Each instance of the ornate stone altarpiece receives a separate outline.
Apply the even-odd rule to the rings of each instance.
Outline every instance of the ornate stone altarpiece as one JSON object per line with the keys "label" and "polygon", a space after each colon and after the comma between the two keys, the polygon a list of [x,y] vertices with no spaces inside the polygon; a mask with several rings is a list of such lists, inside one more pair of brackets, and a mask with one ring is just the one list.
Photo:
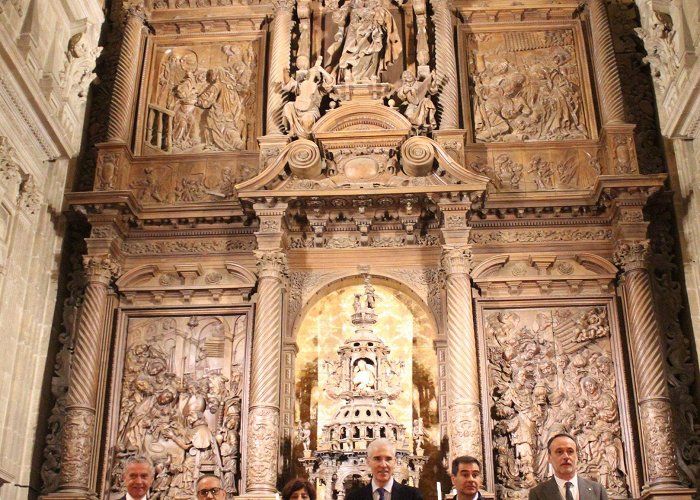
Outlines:
{"label": "ornate stone altarpiece", "polygon": [[[282,476],[294,427],[295,322],[313,293],[326,294],[333,279],[363,274],[391,277],[418,294],[435,316],[439,429],[445,459],[468,453],[484,459],[487,490],[517,499],[543,473],[542,441],[560,418],[579,439],[587,472],[605,482],[614,495],[689,498],[676,468],[661,327],[653,315],[643,206],[665,183],[662,175],[639,176],[631,124],[625,123],[608,22],[601,2],[490,2],[488,7],[472,1],[386,2],[367,0],[315,2],[257,2],[219,6],[208,0],[158,0],[132,6],[126,11],[123,46],[116,77],[106,143],[99,144],[94,191],[69,195],[69,203],[92,224],[85,264],[91,271],[75,345],[74,380],[68,392],[63,456],[58,491],[86,496],[98,482],[77,473],[97,468],[76,463],[77,451],[98,433],[100,373],[96,345],[109,345],[109,303],[122,313],[115,360],[136,358],[115,371],[113,399],[108,419],[112,442],[126,449],[139,442],[133,409],[116,414],[119,397],[131,391],[139,402],[178,417],[150,433],[183,451],[183,472],[161,463],[159,488],[186,489],[199,467],[224,467],[223,445],[237,436],[224,425],[231,393],[198,382],[197,349],[190,343],[184,370],[169,364],[168,346],[138,347],[135,325],[150,322],[157,336],[175,320],[175,331],[189,332],[201,316],[235,333],[231,309],[248,307],[253,288],[256,313],[244,338],[250,340],[249,399],[241,402],[240,470],[231,474],[243,495],[271,498]],[[171,378],[182,379],[176,408],[165,389],[162,404],[148,391],[153,377]],[[629,383],[640,410],[635,420],[626,402]],[[623,321],[628,350],[619,346]],[[191,439],[180,446],[166,434]],[[399,81],[386,81],[398,69],[404,70]],[[623,298],[621,319],[612,303]]]}

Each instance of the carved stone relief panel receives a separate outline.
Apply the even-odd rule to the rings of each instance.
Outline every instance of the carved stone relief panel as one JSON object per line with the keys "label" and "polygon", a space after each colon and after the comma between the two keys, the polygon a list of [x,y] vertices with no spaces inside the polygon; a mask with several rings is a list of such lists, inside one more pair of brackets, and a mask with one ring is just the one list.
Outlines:
{"label": "carved stone relief panel", "polygon": [[601,164],[598,147],[582,148],[525,148],[520,145],[516,147],[493,147],[486,151],[475,151],[470,149],[467,153],[467,164],[474,170],[489,177],[495,190],[502,192],[525,191],[541,191],[583,189],[591,189],[601,172]]}
{"label": "carved stone relief panel", "polygon": [[145,85],[146,101],[142,108],[139,122],[142,150],[144,154],[168,154],[214,152],[231,152],[255,149],[255,138],[262,132],[257,119],[261,102],[259,89],[262,47],[261,34],[248,32],[249,34],[201,38],[184,41],[173,37],[157,38],[151,50],[150,65]]}
{"label": "carved stone relief panel", "polygon": [[475,31],[466,34],[464,53],[468,56],[467,64],[470,104],[467,114],[471,122],[475,142],[553,141],[591,138],[593,133],[592,113],[589,107],[589,87],[580,34],[576,26],[566,27],[557,26],[547,30],[529,30]]}
{"label": "carved stone relief panel", "polygon": [[629,497],[629,487],[625,451],[622,438],[615,365],[612,349],[610,312],[607,305],[590,304],[569,307],[501,308],[484,310],[481,319],[487,359],[486,373],[498,498],[526,498],[528,489],[549,476],[546,443],[552,433],[566,431],[575,437],[579,451],[578,472],[601,482],[612,497]]}
{"label": "carved stone relief panel", "polygon": [[109,490],[116,493],[122,490],[121,471],[124,460],[135,453],[144,454],[152,459],[156,468],[156,476],[150,492],[158,498],[190,498],[194,496],[194,484],[199,475],[210,472],[221,476],[228,495],[239,493],[241,416],[245,414],[249,343],[249,317],[244,311],[236,314],[167,314],[142,317],[132,316],[126,320],[126,341],[120,385],[110,441],[114,451]]}
{"label": "carved stone relief panel", "polygon": [[164,205],[232,200],[234,196],[234,185],[258,174],[258,159],[254,154],[245,153],[239,157],[227,160],[198,160],[165,162],[161,161],[144,164],[131,164],[130,169],[128,186],[142,203]]}

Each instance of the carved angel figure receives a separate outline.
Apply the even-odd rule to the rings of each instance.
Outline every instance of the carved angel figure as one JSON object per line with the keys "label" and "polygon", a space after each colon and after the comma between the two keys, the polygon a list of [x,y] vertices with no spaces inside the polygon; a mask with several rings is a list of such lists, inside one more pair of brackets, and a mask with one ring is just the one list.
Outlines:
{"label": "carved angel figure", "polygon": [[353,83],[366,83],[379,81],[381,72],[397,60],[402,51],[402,47],[397,24],[390,11],[382,5],[382,0],[351,0],[338,9],[334,17],[339,26],[334,43],[328,48],[328,54],[333,58],[340,54],[336,69],[340,72],[337,76],[338,82]]}
{"label": "carved angel figure", "polygon": [[282,91],[296,95],[296,100],[286,103],[283,109],[283,124],[291,137],[309,138],[311,129],[320,116],[320,108],[322,92],[328,92],[332,89],[334,82],[333,77],[321,67],[322,60],[320,56],[313,67],[309,70],[307,61],[305,67],[300,67],[293,78],[290,77],[289,71],[286,67],[283,74],[284,85]]}
{"label": "carved angel figure", "polygon": [[402,75],[401,85],[397,90],[397,96],[405,102],[402,105],[404,114],[419,133],[429,131],[435,129],[437,125],[435,117],[436,108],[430,96],[436,94],[439,89],[438,82],[433,72],[430,73],[427,78],[418,81],[411,71],[404,71]]}

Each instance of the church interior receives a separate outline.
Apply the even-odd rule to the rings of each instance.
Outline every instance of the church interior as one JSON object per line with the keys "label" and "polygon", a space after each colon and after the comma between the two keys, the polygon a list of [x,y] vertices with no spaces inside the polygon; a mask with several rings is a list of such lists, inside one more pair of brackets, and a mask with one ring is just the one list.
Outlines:
{"label": "church interior", "polygon": [[603,485],[612,499],[700,499],[700,202],[694,194],[700,160],[700,4],[693,0],[0,0],[0,320],[5,360],[0,366],[0,499],[118,499],[124,495],[123,466],[130,457],[146,456],[155,466],[149,499],[192,499],[199,476],[218,475],[227,498],[273,500],[289,478],[302,477],[315,483],[320,500],[344,500],[347,490],[370,479],[366,448],[373,439],[388,438],[396,447],[395,480],[419,488],[426,500],[440,500],[451,491],[449,463],[460,454],[476,457],[483,465],[483,498],[526,499],[529,489],[550,476],[547,439],[560,431],[576,438],[579,472]]}

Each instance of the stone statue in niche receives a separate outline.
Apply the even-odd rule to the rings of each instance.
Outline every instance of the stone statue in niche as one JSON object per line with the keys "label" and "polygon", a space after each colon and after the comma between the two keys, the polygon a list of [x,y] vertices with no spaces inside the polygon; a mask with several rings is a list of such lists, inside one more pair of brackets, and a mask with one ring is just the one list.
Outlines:
{"label": "stone statue in niche", "polygon": [[299,67],[293,78],[290,77],[289,71],[286,67],[282,78],[284,83],[282,90],[297,97],[294,101],[286,103],[283,109],[283,124],[290,136],[309,139],[312,126],[320,117],[320,106],[323,92],[330,92],[334,84],[334,78],[321,67],[322,57],[318,58],[314,66],[309,69],[308,62],[305,57],[298,58]]}
{"label": "stone statue in niche", "polygon": [[[144,454],[154,461],[156,476],[151,490],[156,499],[193,497],[194,483],[201,474],[219,472],[228,495],[237,494],[240,477],[240,417],[241,367],[245,357],[245,323],[228,317],[200,317],[194,318],[181,317],[149,318],[129,325],[129,345],[125,357],[117,435],[115,441],[115,460],[118,464],[132,454]],[[115,492],[122,490],[120,475],[116,466],[112,476],[111,490]],[[226,342],[232,342],[232,349],[223,349]]]}
{"label": "stone statue in niche", "polygon": [[412,71],[404,71],[402,75],[401,82],[396,91],[397,97],[403,101],[401,106],[403,114],[406,116],[418,133],[426,133],[436,128],[437,124],[435,116],[436,112],[435,104],[432,101],[431,96],[436,94],[439,89],[439,84],[433,71],[424,79],[418,81]]}
{"label": "stone statue in niche", "polygon": [[472,110],[476,139],[480,142],[499,142],[576,139],[588,137],[582,104],[581,88],[572,32],[567,30],[557,31],[517,33],[487,33],[473,34],[468,37],[470,85],[472,89]]}
{"label": "stone statue in niche", "polygon": [[[233,151],[245,149],[255,115],[252,110],[255,102],[257,55],[251,42],[238,42],[221,46],[218,51],[213,47],[204,47],[199,49],[181,48],[166,49],[161,56],[153,102],[148,107],[145,144],[162,152],[175,153],[206,151]],[[211,62],[209,68],[202,67],[200,62],[203,58]]]}
{"label": "stone statue in niche", "polygon": [[359,359],[356,363],[353,369],[353,376],[352,380],[353,386],[353,390],[361,392],[371,390],[375,388],[375,384],[376,378],[374,372],[374,365],[366,359]]}
{"label": "stone statue in niche", "polygon": [[341,0],[332,0],[327,3],[327,8],[332,14],[332,19],[338,25],[338,30],[334,37],[334,42],[328,49],[337,83],[372,83],[381,81],[381,73],[398,59],[402,51],[402,46],[398,26],[391,13],[383,4],[383,0],[345,0],[340,6]]}
{"label": "stone statue in niche", "polygon": [[601,306],[582,306],[544,310],[501,310],[485,316],[485,332],[487,337],[488,381],[492,401],[491,410],[494,425],[493,434],[499,498],[524,498],[528,489],[548,476],[546,441],[552,432],[568,431],[575,437],[580,451],[579,472],[597,477],[604,481],[610,495],[626,497],[628,490],[615,385],[615,377],[610,349],[607,309]]}

